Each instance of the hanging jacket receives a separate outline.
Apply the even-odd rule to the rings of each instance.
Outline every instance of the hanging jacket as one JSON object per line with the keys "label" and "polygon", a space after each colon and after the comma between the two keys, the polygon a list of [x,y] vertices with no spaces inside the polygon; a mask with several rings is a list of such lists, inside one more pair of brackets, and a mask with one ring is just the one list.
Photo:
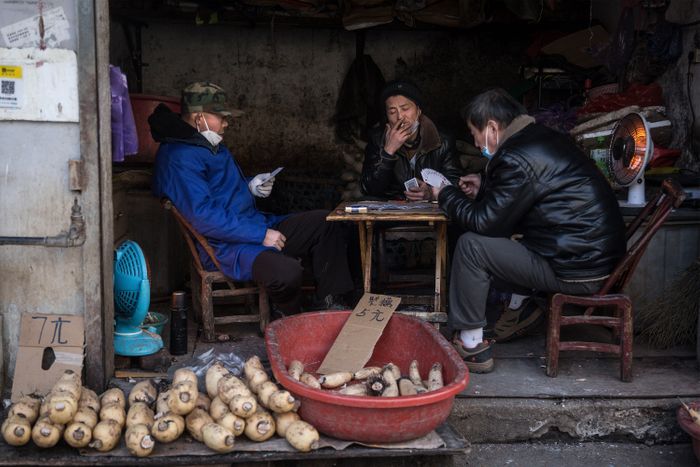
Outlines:
{"label": "hanging jacket", "polygon": [[383,107],[377,105],[381,91],[385,84],[384,78],[378,67],[369,55],[360,54],[353,61],[341,87],[336,105],[336,112],[334,118],[336,125],[335,130],[339,139],[348,143],[354,143],[355,138],[367,141],[367,131],[382,119]]}
{"label": "hanging jacket", "polygon": [[486,167],[476,199],[470,199],[456,186],[448,186],[442,189],[438,198],[439,203],[450,219],[465,230],[492,237],[510,237],[516,233],[523,236],[520,242],[530,250],[547,259],[557,276],[564,280],[584,280],[604,277],[610,273],[626,251],[625,226],[613,191],[592,160],[586,157],[569,137],[536,123],[531,117],[519,116],[507,127],[496,152]]}
{"label": "hanging jacket", "polygon": [[[254,197],[249,189],[247,180],[231,154],[222,142],[215,148],[194,128],[161,103],[149,118],[153,139],[161,143],[156,156],[153,178],[152,190],[155,197],[168,197],[196,231],[206,237],[212,247],[225,275],[235,280],[250,280],[252,276],[252,265],[258,254],[271,248],[262,245],[267,229],[275,227],[285,216],[277,216],[261,212],[256,208]],[[198,246],[201,261],[207,270],[214,270],[215,266],[203,249]]]}
{"label": "hanging jacket", "polygon": [[421,170],[425,168],[433,169],[442,173],[452,183],[456,185],[461,174],[461,170],[458,159],[454,156],[454,143],[451,138],[441,133],[428,117],[422,114],[419,118],[420,123],[419,130],[420,143],[414,154],[415,160],[415,169],[411,164],[405,146],[392,155],[383,150],[385,130],[384,126],[373,128],[370,134],[370,139],[366,147],[361,180],[361,189],[366,195],[390,199],[405,198],[405,190],[404,182],[414,177],[422,181]]}

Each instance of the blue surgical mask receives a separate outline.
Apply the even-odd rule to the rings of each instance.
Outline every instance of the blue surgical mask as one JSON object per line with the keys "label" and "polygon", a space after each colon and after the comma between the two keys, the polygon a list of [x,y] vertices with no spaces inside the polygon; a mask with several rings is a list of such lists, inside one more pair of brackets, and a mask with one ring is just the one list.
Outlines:
{"label": "blue surgical mask", "polygon": [[[486,129],[485,140],[485,144],[481,149],[481,151],[482,155],[488,159],[491,159],[495,153],[491,153],[488,149],[488,132],[489,128],[488,125]],[[497,146],[498,144],[498,134],[496,134],[497,142]]]}

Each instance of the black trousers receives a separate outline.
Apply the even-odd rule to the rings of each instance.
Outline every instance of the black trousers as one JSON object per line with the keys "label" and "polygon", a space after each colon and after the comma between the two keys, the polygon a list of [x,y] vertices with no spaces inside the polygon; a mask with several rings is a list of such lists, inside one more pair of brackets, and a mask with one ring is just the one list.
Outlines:
{"label": "black trousers", "polygon": [[449,311],[448,320],[451,329],[456,330],[483,328],[486,324],[486,304],[490,286],[493,282],[513,284],[529,290],[545,292],[560,292],[572,294],[593,294],[601,287],[603,280],[584,282],[568,282],[558,278],[546,259],[531,251],[518,242],[505,238],[492,238],[468,232],[459,237],[452,261],[449,292]]}
{"label": "black trousers", "polygon": [[282,251],[265,251],[257,256],[252,267],[253,280],[265,288],[276,306],[287,315],[301,312],[301,290],[303,270],[301,257],[309,257],[316,286],[316,294],[319,299],[331,294],[343,294],[352,290],[354,286],[348,263],[348,233],[346,224],[335,222],[326,222],[327,210],[315,210],[290,215],[275,228],[287,238]]}

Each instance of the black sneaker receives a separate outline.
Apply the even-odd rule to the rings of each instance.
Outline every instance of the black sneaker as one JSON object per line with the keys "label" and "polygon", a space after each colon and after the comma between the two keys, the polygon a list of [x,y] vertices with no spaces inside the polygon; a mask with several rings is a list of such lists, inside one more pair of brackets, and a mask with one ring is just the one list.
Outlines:
{"label": "black sneaker", "polygon": [[492,354],[492,346],[490,341],[483,341],[473,348],[472,349],[466,348],[457,335],[452,339],[452,344],[464,361],[466,365],[472,373],[488,373],[494,370],[494,360]]}
{"label": "black sneaker", "polygon": [[530,297],[523,301],[520,307],[516,309],[506,308],[505,310],[494,326],[492,337],[498,342],[505,342],[528,333],[537,328],[544,318],[545,314],[534,298]]}

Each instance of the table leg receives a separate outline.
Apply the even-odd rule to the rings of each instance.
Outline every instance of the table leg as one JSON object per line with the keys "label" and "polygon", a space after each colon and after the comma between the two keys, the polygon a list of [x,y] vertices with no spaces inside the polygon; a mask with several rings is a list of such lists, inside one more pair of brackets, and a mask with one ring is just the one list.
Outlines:
{"label": "table leg", "polygon": [[442,268],[441,261],[442,263],[441,252],[441,246],[442,242],[440,234],[439,224],[436,229],[436,244],[435,267],[435,280],[434,293],[435,291],[433,311],[438,312],[442,311],[441,308],[441,274]]}
{"label": "table leg", "polygon": [[442,311],[446,312],[447,310],[448,284],[447,283],[447,271],[450,266],[448,254],[449,242],[448,234],[447,230],[448,225],[445,221],[442,225],[443,248],[442,251],[442,282],[441,289],[443,294],[442,307]]}
{"label": "table leg", "polygon": [[373,239],[373,224],[370,220],[365,223],[366,227],[365,250],[364,277],[364,289],[365,293],[371,292],[371,277],[372,261]]}
{"label": "table leg", "polygon": [[442,222],[442,231],[441,235],[443,239],[442,255],[441,288],[442,297],[441,302],[441,312],[447,312],[448,291],[447,278],[447,268],[449,267],[448,256],[448,251],[449,241],[447,231],[447,224]]}
{"label": "table leg", "polygon": [[366,259],[366,229],[365,222],[361,221],[356,224],[358,225],[360,257],[361,261],[361,265],[363,273],[364,274]]}
{"label": "table leg", "polygon": [[446,224],[443,222],[438,222],[436,228],[437,235],[436,242],[436,255],[435,278],[435,295],[434,312],[445,312],[445,307],[443,295],[446,291],[446,283],[445,279],[446,271],[446,253],[447,247]]}

